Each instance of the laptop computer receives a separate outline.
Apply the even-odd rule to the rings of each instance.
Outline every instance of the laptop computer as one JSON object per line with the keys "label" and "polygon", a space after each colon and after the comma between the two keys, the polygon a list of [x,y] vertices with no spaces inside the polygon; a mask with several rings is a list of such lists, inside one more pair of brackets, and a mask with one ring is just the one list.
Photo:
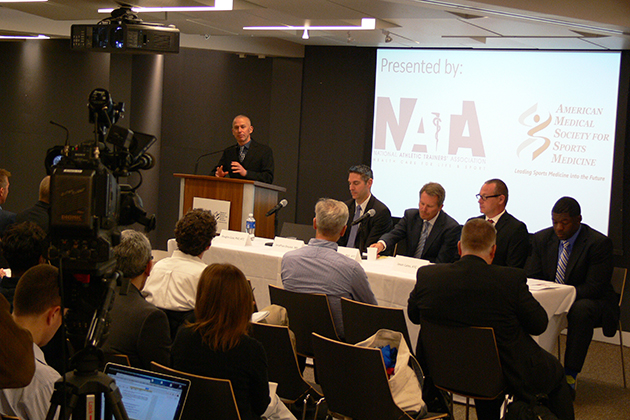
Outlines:
{"label": "laptop computer", "polygon": [[112,363],[107,363],[105,373],[114,379],[121,393],[124,406],[130,419],[139,420],[179,420],[185,403],[190,385],[190,381],[184,378],[180,378],[159,373]]}

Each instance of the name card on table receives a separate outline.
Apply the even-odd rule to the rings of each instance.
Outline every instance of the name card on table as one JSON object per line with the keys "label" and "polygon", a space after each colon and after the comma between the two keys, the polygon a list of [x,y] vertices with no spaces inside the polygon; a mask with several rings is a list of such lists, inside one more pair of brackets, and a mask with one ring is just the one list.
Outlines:
{"label": "name card on table", "polygon": [[415,275],[419,267],[431,264],[431,261],[421,259],[404,256],[399,256],[394,257],[394,270],[397,271]]}
{"label": "name card on table", "polygon": [[251,239],[248,233],[244,232],[234,231],[225,229],[221,231],[220,236],[214,238],[212,242],[213,244],[217,244],[239,246],[251,246],[252,244]]}
{"label": "name card on table", "polygon": [[356,248],[352,248],[340,246],[338,248],[338,252],[348,257],[357,261],[357,262],[361,262],[362,260],[360,251]]}
{"label": "name card on table", "polygon": [[305,246],[305,244],[302,240],[285,238],[276,236],[273,243],[272,248],[273,249],[281,251],[288,251],[297,249],[301,248]]}

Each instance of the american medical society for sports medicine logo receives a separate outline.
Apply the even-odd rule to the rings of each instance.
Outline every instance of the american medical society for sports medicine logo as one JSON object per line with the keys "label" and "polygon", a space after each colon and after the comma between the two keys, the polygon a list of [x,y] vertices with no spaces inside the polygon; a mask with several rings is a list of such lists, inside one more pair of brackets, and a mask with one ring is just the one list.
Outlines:
{"label": "american medical society for sports medicine logo", "polygon": [[527,128],[526,134],[527,138],[518,146],[516,152],[518,157],[524,160],[533,161],[536,159],[548,149],[551,143],[550,139],[539,134],[552,123],[552,115],[548,112],[545,120],[545,116],[541,116],[537,109],[539,104],[535,104],[521,114],[518,120],[521,125]]}

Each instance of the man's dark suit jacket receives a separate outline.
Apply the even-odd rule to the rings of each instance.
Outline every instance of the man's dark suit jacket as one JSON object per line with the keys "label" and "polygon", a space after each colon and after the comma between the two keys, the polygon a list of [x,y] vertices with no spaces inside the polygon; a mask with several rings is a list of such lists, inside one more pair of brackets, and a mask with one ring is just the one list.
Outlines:
{"label": "man's dark suit jacket", "polygon": [[166,366],[170,366],[170,347],[171,343],[169,323],[166,314],[161,310],[145,300],[138,289],[131,283],[127,295],[116,295],[113,307],[110,312],[111,316],[110,333],[103,347],[103,352],[107,354],[123,354],[128,355],[132,366],[144,369],[151,369],[151,360]]}
{"label": "man's dark suit jacket", "polygon": [[[530,335],[539,335],[546,330],[548,321],[546,312],[529,291],[525,271],[521,269],[487,264],[482,258],[472,255],[465,255],[456,263],[431,265],[422,267],[417,271],[417,282],[408,300],[408,313],[410,321],[421,325],[422,319],[439,324],[458,326],[484,326],[493,328],[506,381],[514,393],[521,398],[531,397],[539,393],[550,393],[564,378],[564,370],[556,358],[541,348]],[[421,354],[420,339],[417,352]]]}
{"label": "man's dark suit jacket", "polygon": [[16,223],[20,223],[26,221],[32,221],[38,225],[47,233],[49,232],[50,216],[50,204],[40,201],[38,201],[35,205],[23,211],[16,216]]}
{"label": "man's dark suit jacket", "polygon": [[[425,243],[421,258],[436,263],[448,263],[457,260],[458,256],[457,244],[459,240],[461,231],[461,227],[458,222],[441,210],[438,216]],[[424,221],[421,218],[418,209],[407,209],[404,214],[403,218],[397,223],[393,230],[379,238],[384,241],[388,250],[393,250],[395,244],[400,241],[405,240],[406,247],[404,255],[413,257],[420,238]]]}
{"label": "man's dark suit jacket", "polygon": [[0,209],[0,237],[4,232],[4,231],[7,227],[15,222],[16,214],[12,212],[6,210]]}
{"label": "man's dark suit jacket", "polygon": [[[496,232],[496,244],[497,246],[493,264],[503,266],[524,268],[529,254],[530,245],[529,242],[529,234],[526,225],[507,212],[505,212],[500,218],[495,226]],[[479,216],[480,219],[485,219],[485,216]]]}
{"label": "man's dark suit jacket", "polygon": [[[247,175],[244,177],[237,173],[232,172],[231,166],[231,162],[235,161],[239,162],[239,154],[240,148],[238,144],[229,147],[224,150],[221,158],[217,166],[223,166],[223,170],[229,172],[228,178],[253,180],[271,184],[274,177],[274,163],[272,149],[265,145],[257,142],[252,139],[250,142],[249,149],[241,165],[247,170]],[[214,174],[216,170],[211,173]]]}
{"label": "man's dark suit jacket", "polygon": [[[371,195],[363,212],[364,214],[371,209],[375,210],[376,214],[361,223],[358,229],[354,247],[359,249],[364,253],[367,247],[377,242],[382,235],[390,231],[393,225],[390,211],[386,205]],[[353,199],[345,202],[349,210],[349,217],[345,234],[339,239],[338,243],[341,247],[347,245],[352,223],[356,209],[356,203]]]}
{"label": "man's dark suit jacket", "polygon": [[[577,293],[576,300],[585,298],[598,300],[603,299],[609,301],[613,307],[618,306],[618,297],[612,288],[611,281],[613,266],[612,256],[613,248],[612,241],[606,236],[582,223],[581,230],[574,243],[565,272],[565,283],[575,287]],[[557,268],[559,240],[552,227],[536,232],[533,238],[532,253],[526,266],[527,276],[554,282]]]}

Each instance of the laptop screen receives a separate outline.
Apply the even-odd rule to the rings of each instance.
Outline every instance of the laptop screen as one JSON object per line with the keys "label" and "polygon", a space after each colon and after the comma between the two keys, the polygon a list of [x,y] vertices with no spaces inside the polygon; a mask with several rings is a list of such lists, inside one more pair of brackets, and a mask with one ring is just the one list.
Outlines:
{"label": "laptop screen", "polygon": [[158,373],[116,364],[108,363],[105,369],[107,375],[114,379],[121,393],[124,406],[130,419],[139,420],[178,420],[182,412],[190,384],[188,379],[174,377]]}

